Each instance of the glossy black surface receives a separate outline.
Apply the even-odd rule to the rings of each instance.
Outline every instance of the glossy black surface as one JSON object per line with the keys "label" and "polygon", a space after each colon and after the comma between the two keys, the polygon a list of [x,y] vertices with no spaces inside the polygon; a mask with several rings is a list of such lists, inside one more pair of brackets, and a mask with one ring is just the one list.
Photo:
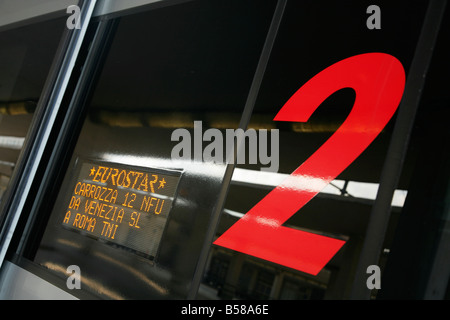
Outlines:
{"label": "glossy black surface", "polygon": [[[171,136],[176,128],[186,128],[195,142],[194,120],[202,121],[203,128],[237,128],[274,10],[276,2],[236,1],[222,2],[194,1],[122,17],[88,108],[88,113],[58,197],[47,200],[55,205],[34,261],[60,278],[63,288],[67,277],[66,266],[77,264],[82,272],[82,291],[100,298],[123,299],[175,299],[188,297],[198,265],[202,248],[209,244],[206,234],[216,226],[210,224],[213,212],[221,207],[218,197],[223,190],[225,165],[195,158],[195,146],[192,150],[192,160],[172,159],[171,153],[176,143]],[[399,58],[408,76],[428,1],[383,1],[378,3],[382,11],[381,30],[370,30],[366,27],[368,0],[346,3],[330,1],[292,1],[288,3],[264,77],[249,127],[280,130],[280,167],[273,180],[261,174],[260,164],[238,165],[230,185],[216,237],[225,231],[268,193],[283,176],[293,171],[327,140],[347,117],[355,98],[355,91],[344,89],[332,95],[320,106],[307,123],[274,123],[273,117],[298,88],[316,74],[337,61],[365,52],[384,52]],[[338,177],[338,182],[313,199],[286,222],[285,226],[346,239],[346,245],[316,277],[216,246],[212,247],[201,287],[213,298],[284,299],[345,299],[349,297],[375,195],[361,196],[362,187],[377,187],[395,122],[395,115],[373,144]],[[62,228],[61,221],[67,207],[67,195],[72,193],[77,158],[87,158],[126,166],[179,171],[181,175],[168,220],[154,259],[143,257],[130,250]],[[404,224],[397,237],[401,238],[412,230],[421,231],[426,212],[416,205],[436,195],[429,204],[439,206],[448,185],[448,154],[439,140],[446,125],[439,121],[439,131],[431,125],[436,114],[441,120],[449,99],[444,93],[448,83],[442,80],[449,65],[441,53],[434,64],[433,82],[427,84],[428,92],[419,109],[425,117],[416,123],[398,188],[416,194],[403,204],[393,206],[387,234],[379,234],[385,241],[379,263],[381,267],[391,258],[394,271],[385,287],[395,287],[396,277],[409,267],[407,241],[396,239],[404,253],[390,252],[398,225]],[[426,257],[413,267],[419,276],[422,263],[429,268],[429,247],[415,239]],[[428,231],[431,236],[442,224],[437,223]],[[405,272],[404,282],[410,284],[410,273]],[[424,145],[435,151],[423,155]],[[433,188],[437,180],[439,184],[437,196]],[[428,171],[433,172],[433,180],[428,180]],[[410,213],[418,219],[409,221]],[[352,188],[354,182],[364,184]],[[427,170],[436,164],[436,170]]]}
{"label": "glossy black surface", "polygon": [[[237,128],[274,8],[274,1],[261,5],[254,1],[231,1],[224,3],[196,1],[122,17],[103,70],[89,105],[89,110],[58,198],[50,199],[55,205],[34,261],[65,279],[67,266],[74,264],[80,267],[82,274],[82,289],[102,298],[131,298],[162,299],[185,298],[188,294],[206,232],[210,225],[211,215],[217,205],[217,198],[221,188],[225,167],[223,163],[204,162],[195,160],[171,160],[171,150],[177,144],[170,139],[175,128],[187,128],[195,138],[192,130],[195,120],[203,120],[203,130],[212,127]],[[89,158],[129,166],[180,171],[181,176],[156,259],[152,261],[128,251],[61,228],[61,208],[67,207],[65,195],[73,191],[74,165],[78,157]]]}

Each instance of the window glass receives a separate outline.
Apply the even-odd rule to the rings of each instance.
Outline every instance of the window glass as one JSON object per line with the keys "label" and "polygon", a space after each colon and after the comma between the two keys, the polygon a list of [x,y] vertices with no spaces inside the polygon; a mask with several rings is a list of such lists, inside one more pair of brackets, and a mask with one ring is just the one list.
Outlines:
{"label": "window glass", "polygon": [[[39,276],[65,289],[68,266],[79,266],[82,276],[81,290],[70,291],[76,296],[115,299],[297,299],[350,299],[369,222],[398,112],[397,108],[410,70],[428,3],[424,1],[381,1],[375,6],[370,2],[288,1],[253,111],[244,132],[238,130],[277,1],[234,0],[223,2],[202,0],[178,3],[160,2],[113,17],[100,17],[100,24],[111,20],[117,25],[88,99],[76,107],[87,112],[74,148],[68,147],[67,158],[58,163],[61,172],[39,213],[37,248],[29,244],[26,258],[34,261]],[[446,75],[448,71],[448,23],[433,61],[424,92],[401,175],[394,197],[378,265],[385,276],[382,291],[372,290],[372,298],[418,297],[436,289],[425,281],[425,272],[441,269],[443,293],[448,282],[446,246],[448,217],[442,213],[448,208],[448,150],[441,144],[448,135],[444,119],[448,104]],[[233,140],[245,136],[236,158],[233,176],[228,186],[226,160]]]}
{"label": "window glass", "polygon": [[54,19],[46,21],[23,25],[19,27],[4,29],[0,33],[0,63],[1,67],[0,78],[0,201],[7,187],[17,161],[26,136],[38,101],[63,31],[65,27],[65,19]]}
{"label": "window glass", "polygon": [[[385,117],[382,125],[373,126],[384,115],[397,108],[404,88],[403,72],[407,76],[415,50],[427,3],[423,1],[403,2],[383,2],[375,9],[369,11],[370,2],[289,1],[272,52],[248,129],[249,134],[244,146],[247,152],[258,156],[257,160],[248,159],[237,163],[207,270],[207,276],[217,254],[229,260],[226,275],[211,284],[206,276],[203,285],[216,290],[212,297],[226,299],[239,298],[242,291],[241,274],[247,279],[246,292],[265,299],[345,299],[350,297],[354,276],[370,215],[380,181],[380,176],[397,113]],[[407,196],[415,155],[411,153],[404,165],[402,178],[394,195],[391,218],[379,265],[382,269],[389,253],[393,232]],[[320,72],[320,76],[300,93],[295,95],[301,87]],[[376,11],[381,8],[381,28],[377,28]],[[362,141],[368,132],[375,133],[366,146]]]}
{"label": "window glass", "polygon": [[446,117],[450,104],[450,97],[448,89],[450,85],[447,75],[450,70],[450,63],[447,58],[450,48],[447,40],[450,35],[449,6],[442,12],[443,18],[433,53],[433,58],[430,64],[419,107],[412,132],[408,158],[414,159],[408,191],[408,196],[399,219],[382,280],[385,284],[384,288],[378,292],[377,299],[395,299],[399,297],[406,299],[449,299],[448,282],[450,269],[448,264],[450,251],[446,249],[449,243],[449,211],[450,153],[446,145],[449,138],[449,131],[446,127]]}
{"label": "window glass", "polygon": [[[83,275],[81,286],[84,291],[102,298],[186,298],[196,288],[191,288],[199,260],[204,251],[208,230],[213,227],[212,218],[217,206],[226,167],[224,159],[225,128],[237,129],[275,6],[275,1],[238,1],[192,1],[124,16],[117,19],[117,28],[98,80],[88,103],[87,115],[41,242],[34,261],[65,281],[68,265],[78,265]],[[209,281],[222,276],[223,262],[216,260]]]}

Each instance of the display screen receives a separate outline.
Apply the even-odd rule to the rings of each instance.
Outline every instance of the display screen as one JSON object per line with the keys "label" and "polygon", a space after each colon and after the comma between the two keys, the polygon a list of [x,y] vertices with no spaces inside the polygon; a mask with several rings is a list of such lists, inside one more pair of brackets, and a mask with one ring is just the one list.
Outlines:
{"label": "display screen", "polygon": [[110,163],[103,163],[95,161],[84,162],[79,159],[77,165],[77,176],[70,187],[71,192],[66,200],[67,208],[62,214],[62,225],[72,230],[77,230],[83,234],[131,249],[149,258],[154,258],[157,252],[173,202],[181,172],[133,167]]}

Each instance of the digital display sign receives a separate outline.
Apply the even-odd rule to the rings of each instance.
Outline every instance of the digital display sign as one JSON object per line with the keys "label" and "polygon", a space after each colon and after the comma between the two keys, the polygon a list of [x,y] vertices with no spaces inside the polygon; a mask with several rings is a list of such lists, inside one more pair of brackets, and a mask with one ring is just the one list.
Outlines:
{"label": "digital display sign", "polygon": [[72,230],[76,230],[85,235],[119,245],[133,250],[150,258],[155,258],[170,212],[180,177],[180,172],[175,171],[138,168],[116,164],[93,161],[85,162],[79,159],[77,165],[78,176],[70,187],[73,192],[66,198],[67,208],[63,214],[62,225]]}

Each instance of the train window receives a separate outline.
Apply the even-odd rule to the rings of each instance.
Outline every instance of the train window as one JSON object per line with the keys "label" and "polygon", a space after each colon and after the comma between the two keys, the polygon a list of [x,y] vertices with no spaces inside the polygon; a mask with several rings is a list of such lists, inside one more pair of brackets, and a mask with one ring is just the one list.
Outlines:
{"label": "train window", "polygon": [[[252,139],[251,132],[261,135],[264,128],[266,138],[257,145],[279,160],[278,166],[269,166],[262,161],[242,164],[236,166],[211,255],[209,268],[214,268],[215,255],[228,256],[228,267],[222,278],[209,283],[207,267],[203,285],[215,290],[213,296],[228,299],[239,298],[242,292],[239,274],[246,274],[246,279],[259,278],[261,267],[267,272],[273,272],[274,276],[264,278],[268,287],[266,299],[282,299],[294,296],[307,299],[351,299],[357,267],[370,217],[381,179],[381,173],[397,115],[393,112],[398,107],[404,88],[404,71],[408,75],[426,10],[426,2],[407,3],[408,13],[402,4],[383,2],[383,28],[375,30],[366,26],[369,15],[359,15],[369,7],[369,3],[363,2],[349,6],[340,2],[292,1],[288,3],[248,128],[248,142]],[[383,268],[390,251],[395,227],[401,215],[410,186],[417,149],[413,148],[404,164],[403,173],[392,200],[392,213],[377,267]],[[366,135],[369,130],[373,135],[366,144],[359,134]],[[250,290],[251,298],[262,298],[258,292]],[[375,95],[365,95],[365,85]],[[379,127],[375,129],[373,121],[379,122]]]}
{"label": "train window", "polygon": [[231,129],[237,129],[272,17],[276,1],[261,2],[237,0],[224,2],[193,1],[167,6],[149,6],[147,10],[115,18],[116,29],[97,82],[87,104],[87,113],[58,194],[54,196],[50,216],[40,245],[30,259],[65,281],[67,266],[77,265],[83,274],[81,286],[85,292],[99,298],[184,298],[193,295],[192,283],[218,201],[226,168],[225,149],[231,144],[216,139],[216,133]]}
{"label": "train window", "polygon": [[32,121],[33,115],[42,91],[65,26],[65,19],[48,19],[43,21],[30,23],[23,22],[18,25],[3,25],[0,31],[0,62],[1,66],[0,81],[0,201],[7,188]]}
{"label": "train window", "polygon": [[[27,288],[26,278],[54,288],[59,297],[98,299],[256,299],[261,300],[447,298],[450,273],[448,266],[449,151],[443,144],[450,138],[447,128],[449,55],[449,7],[438,1],[353,1],[227,0],[140,1],[99,1],[94,10],[57,115],[46,146],[8,250],[6,267],[1,266],[0,285],[13,273]],[[18,157],[62,30],[56,26],[64,20],[52,21],[0,31],[0,62],[7,67],[0,77],[0,202]]]}

